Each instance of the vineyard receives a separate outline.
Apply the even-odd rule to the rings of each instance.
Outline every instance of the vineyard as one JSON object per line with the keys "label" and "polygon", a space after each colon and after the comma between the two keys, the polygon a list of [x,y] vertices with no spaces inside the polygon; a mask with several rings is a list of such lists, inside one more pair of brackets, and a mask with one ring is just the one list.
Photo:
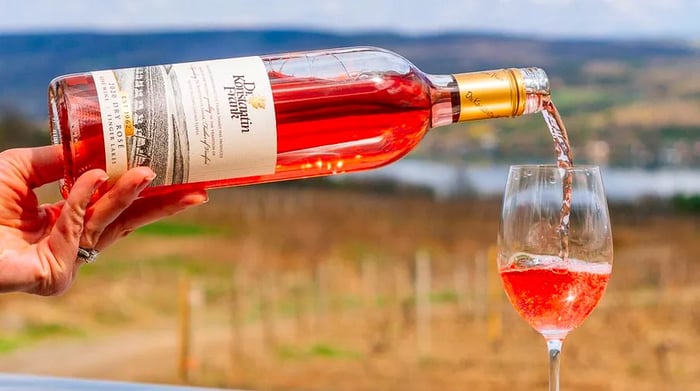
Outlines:
{"label": "vineyard", "polygon": [[[448,390],[481,389],[496,390],[545,388],[547,380],[545,342],[518,317],[503,294],[493,259],[499,207],[498,200],[465,199],[435,200],[422,193],[367,192],[349,189],[260,186],[211,192],[211,201],[201,208],[142,229],[104,253],[97,264],[84,267],[74,288],[62,298],[38,298],[18,294],[1,297],[0,369],[11,372],[267,390]],[[695,281],[700,274],[694,255],[698,253],[699,216],[677,213],[662,204],[651,203],[640,206],[611,206],[616,255],[611,283],[598,309],[564,343],[562,387],[572,390],[676,390],[699,388],[700,363],[693,359],[699,354],[700,292]]]}

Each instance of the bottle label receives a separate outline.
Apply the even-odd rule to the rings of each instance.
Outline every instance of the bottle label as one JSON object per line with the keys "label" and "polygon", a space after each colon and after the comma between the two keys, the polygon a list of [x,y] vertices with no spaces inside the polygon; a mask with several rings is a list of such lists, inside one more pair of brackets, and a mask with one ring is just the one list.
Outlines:
{"label": "bottle label", "polygon": [[113,181],[128,169],[137,166],[149,166],[157,175],[151,186],[199,182],[241,177],[274,174],[277,150],[276,122],[271,87],[264,64],[259,56],[240,58],[143,67],[93,72],[102,116],[107,173]]}

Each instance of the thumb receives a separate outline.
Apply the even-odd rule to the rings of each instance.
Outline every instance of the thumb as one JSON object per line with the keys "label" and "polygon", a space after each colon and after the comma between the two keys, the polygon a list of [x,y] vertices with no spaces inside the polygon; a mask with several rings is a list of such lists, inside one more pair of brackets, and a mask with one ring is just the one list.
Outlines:
{"label": "thumb", "polygon": [[83,229],[86,210],[94,193],[101,185],[107,181],[108,177],[104,171],[100,170],[90,170],[80,176],[76,181],[62,208],[58,217],[48,236],[47,241],[50,250],[53,254],[53,257],[59,262],[71,262],[75,261],[80,239]]}
{"label": "thumb", "polygon": [[63,159],[62,148],[59,144],[41,147],[29,148],[22,148],[10,149],[3,152],[3,157],[10,161],[17,172],[29,188],[35,188],[45,184],[53,182],[61,178],[63,171]]}

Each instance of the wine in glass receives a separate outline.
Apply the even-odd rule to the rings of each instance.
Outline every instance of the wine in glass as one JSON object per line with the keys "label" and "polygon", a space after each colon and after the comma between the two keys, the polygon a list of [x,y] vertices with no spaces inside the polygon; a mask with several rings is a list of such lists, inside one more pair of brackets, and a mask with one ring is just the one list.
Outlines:
{"label": "wine in glass", "polygon": [[498,238],[498,265],[501,278],[509,300],[520,315],[546,339],[549,353],[550,371],[550,391],[559,390],[559,367],[562,342],[569,332],[581,325],[597,305],[605,290],[611,274],[613,254],[610,219],[599,167],[579,166],[563,168],[552,165],[521,165],[510,167],[503,203]]}

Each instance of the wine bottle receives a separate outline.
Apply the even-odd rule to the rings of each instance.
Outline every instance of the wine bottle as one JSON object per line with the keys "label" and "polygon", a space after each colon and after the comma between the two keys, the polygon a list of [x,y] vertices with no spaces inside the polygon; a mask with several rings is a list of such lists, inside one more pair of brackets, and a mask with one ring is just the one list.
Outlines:
{"label": "wine bottle", "polygon": [[65,168],[60,190],[65,197],[79,174],[94,168],[105,169],[112,181],[131,167],[144,165],[152,168],[158,176],[141,195],[148,196],[186,187],[214,188],[320,176],[371,169],[391,163],[409,153],[430,129],[461,121],[517,116],[541,111],[549,92],[548,78],[541,68],[515,68],[447,75],[427,74],[396,53],[375,47],[345,48],[89,72],[61,76],[51,81],[48,96],[52,144],[62,144]]}

